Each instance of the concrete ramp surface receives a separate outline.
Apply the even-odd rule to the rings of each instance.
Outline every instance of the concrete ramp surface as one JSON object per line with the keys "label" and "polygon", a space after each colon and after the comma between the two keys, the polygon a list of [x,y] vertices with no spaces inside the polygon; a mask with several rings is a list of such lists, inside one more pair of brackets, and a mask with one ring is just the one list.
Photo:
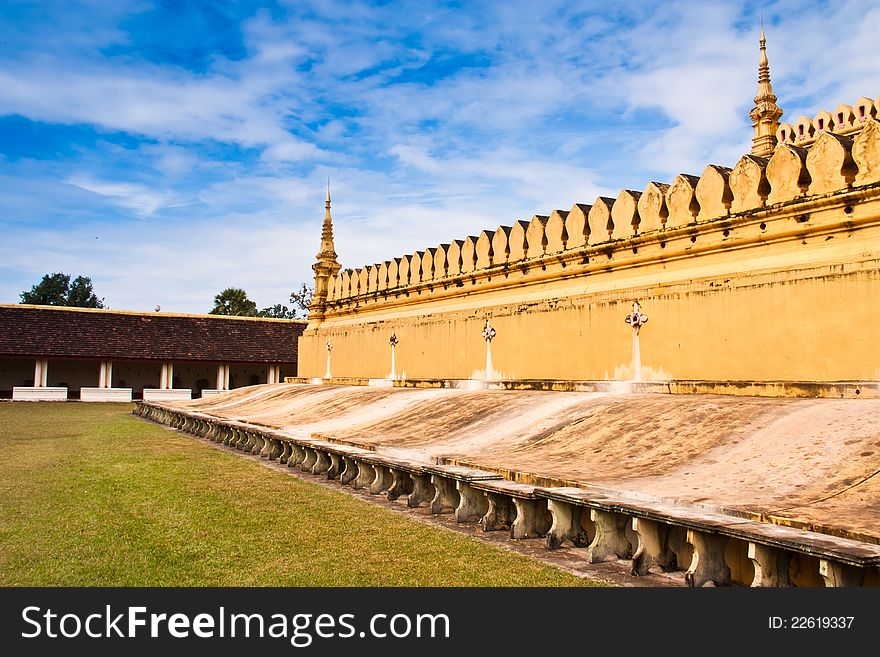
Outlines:
{"label": "concrete ramp surface", "polygon": [[214,397],[175,403],[175,407],[342,442],[428,460],[439,459],[502,472],[519,481],[544,485],[590,485],[683,504],[694,504],[880,544],[880,400],[791,399],[724,396],[393,388],[323,385],[285,384],[248,387]]}

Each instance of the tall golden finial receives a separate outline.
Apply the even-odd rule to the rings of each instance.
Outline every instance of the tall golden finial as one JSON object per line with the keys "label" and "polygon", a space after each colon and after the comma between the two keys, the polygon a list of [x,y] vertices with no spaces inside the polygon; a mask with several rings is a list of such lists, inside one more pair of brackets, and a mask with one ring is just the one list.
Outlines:
{"label": "tall golden finial", "polygon": [[763,17],[761,17],[760,52],[758,71],[758,93],[754,99],[755,105],[749,115],[752,120],[754,133],[751,154],[763,157],[769,157],[773,152],[777,144],[776,133],[779,126],[779,120],[783,114],[783,110],[776,104],[777,98],[773,93],[769,70],[769,62],[766,50],[766,38],[763,25]]}
{"label": "tall golden finial", "polygon": [[331,209],[330,182],[328,177],[327,191],[325,203],[325,213],[323,221],[320,250],[316,256],[318,261],[316,265],[322,262],[335,262],[337,257],[334,246],[333,237],[333,231]]}
{"label": "tall golden finial", "polygon": [[311,303],[309,316],[310,320],[322,320],[325,310],[330,279],[336,276],[341,267],[337,260],[337,255],[335,251],[331,210],[330,184],[328,179],[325,206],[325,213],[322,227],[320,249],[316,257],[316,261],[312,267],[315,274],[315,287]]}

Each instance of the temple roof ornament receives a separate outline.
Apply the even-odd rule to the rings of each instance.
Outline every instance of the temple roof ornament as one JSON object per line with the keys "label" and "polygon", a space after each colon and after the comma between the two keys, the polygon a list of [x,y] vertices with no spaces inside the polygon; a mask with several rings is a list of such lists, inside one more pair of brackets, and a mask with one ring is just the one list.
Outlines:
{"label": "temple roof ornament", "polygon": [[779,126],[779,120],[783,114],[783,110],[776,104],[777,98],[773,93],[769,70],[769,62],[766,50],[766,39],[762,21],[760,43],[760,54],[758,70],[758,93],[754,99],[755,105],[749,115],[752,120],[754,132],[751,154],[763,157],[769,157],[773,152],[777,143],[776,132]]}
{"label": "temple roof ornament", "polygon": [[309,319],[319,321],[323,319],[326,305],[330,279],[336,276],[341,267],[337,259],[333,238],[333,228],[332,223],[329,179],[325,204],[325,214],[322,227],[320,250],[316,256],[316,261],[312,266],[315,276],[315,284],[314,291],[309,308]]}
{"label": "temple roof ornament", "polygon": [[325,203],[325,214],[322,227],[321,241],[320,250],[316,256],[317,261],[313,267],[316,271],[318,266],[322,264],[329,265],[336,265],[336,272],[339,268],[333,238],[333,231],[331,209],[331,200],[329,182],[328,182],[327,193]]}

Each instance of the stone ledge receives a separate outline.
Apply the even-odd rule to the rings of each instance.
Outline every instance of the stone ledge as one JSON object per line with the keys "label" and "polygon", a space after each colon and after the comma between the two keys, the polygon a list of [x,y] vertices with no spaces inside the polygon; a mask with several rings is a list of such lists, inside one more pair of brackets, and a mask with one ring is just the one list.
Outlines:
{"label": "stone ledge", "polygon": [[[880,399],[880,384],[876,381],[751,381],[691,380],[647,381],[527,379],[518,379],[490,381],[462,379],[437,379],[409,378],[404,380],[370,379],[354,377],[336,377],[316,381],[326,385],[376,386],[380,380],[384,386],[415,388],[444,388],[466,390],[539,390],[561,392],[645,393],[690,395],[709,394],[766,397],[869,399]],[[311,384],[313,380],[303,377],[285,377],[285,383],[298,384]]]}
{"label": "stone ledge", "polygon": [[132,402],[132,388],[107,388],[83,387],[80,391],[80,401],[87,402]]}
{"label": "stone ledge", "polygon": [[68,394],[68,387],[13,387],[13,401],[66,401]]}
{"label": "stone ledge", "polygon": [[192,397],[192,391],[189,389],[145,389],[143,391],[143,399],[146,401],[169,401],[190,400]]}
{"label": "stone ledge", "polygon": [[230,390],[208,389],[202,389],[201,397],[205,397],[214,396],[225,393],[230,392]]}

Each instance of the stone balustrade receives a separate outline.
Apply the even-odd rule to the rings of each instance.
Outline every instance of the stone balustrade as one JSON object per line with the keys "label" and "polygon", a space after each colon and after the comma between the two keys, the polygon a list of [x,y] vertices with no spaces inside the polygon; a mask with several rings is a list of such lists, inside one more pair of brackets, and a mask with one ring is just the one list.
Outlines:
{"label": "stone balustrade", "polygon": [[737,517],[710,510],[637,498],[612,490],[587,487],[537,487],[504,479],[498,474],[468,467],[424,463],[381,454],[374,451],[315,438],[295,437],[274,429],[182,410],[153,402],[138,402],[134,414],[261,458],[268,459],[393,500],[406,497],[409,508],[426,506],[432,514],[452,513],[459,523],[477,523],[485,531],[508,531],[511,539],[543,538],[549,550],[568,545],[584,549],[589,563],[613,560],[629,560],[632,575],[643,575],[656,570],[684,573],[683,581],[690,586],[880,586],[880,545]]}
{"label": "stone balustrade", "polygon": [[785,122],[780,123],[776,133],[777,142],[803,146],[808,146],[815,142],[821,134],[828,132],[840,135],[846,135],[851,136],[859,131],[870,121],[877,118],[880,111],[880,98],[874,99],[862,96],[852,105],[842,103],[833,112],[823,111],[818,112],[814,118],[804,117],[799,118],[793,125]]}
{"label": "stone balustrade", "polygon": [[[615,254],[624,255],[658,243],[662,249],[674,238],[687,234],[694,242],[699,232],[728,231],[729,225],[754,223],[764,226],[768,216],[783,214],[796,205],[832,194],[843,194],[880,182],[880,122],[877,117],[879,103],[863,97],[853,107],[841,105],[835,113],[824,113],[815,120],[803,119],[794,127],[783,124],[776,150],[769,159],[746,154],[731,168],[709,164],[699,177],[680,173],[671,184],[650,181],[643,191],[623,190],[615,197],[598,197],[591,205],[576,204],[569,210],[558,210],[456,240],[361,269],[343,269],[329,282],[327,315],[366,305],[387,303],[403,297],[465,287],[501,277],[517,283],[532,272],[546,273],[547,267],[573,269],[602,254],[604,263],[613,268]],[[671,257],[670,250],[653,252],[655,258]],[[810,138],[792,137],[802,131]],[[767,241],[769,233],[763,233],[761,239]]]}

